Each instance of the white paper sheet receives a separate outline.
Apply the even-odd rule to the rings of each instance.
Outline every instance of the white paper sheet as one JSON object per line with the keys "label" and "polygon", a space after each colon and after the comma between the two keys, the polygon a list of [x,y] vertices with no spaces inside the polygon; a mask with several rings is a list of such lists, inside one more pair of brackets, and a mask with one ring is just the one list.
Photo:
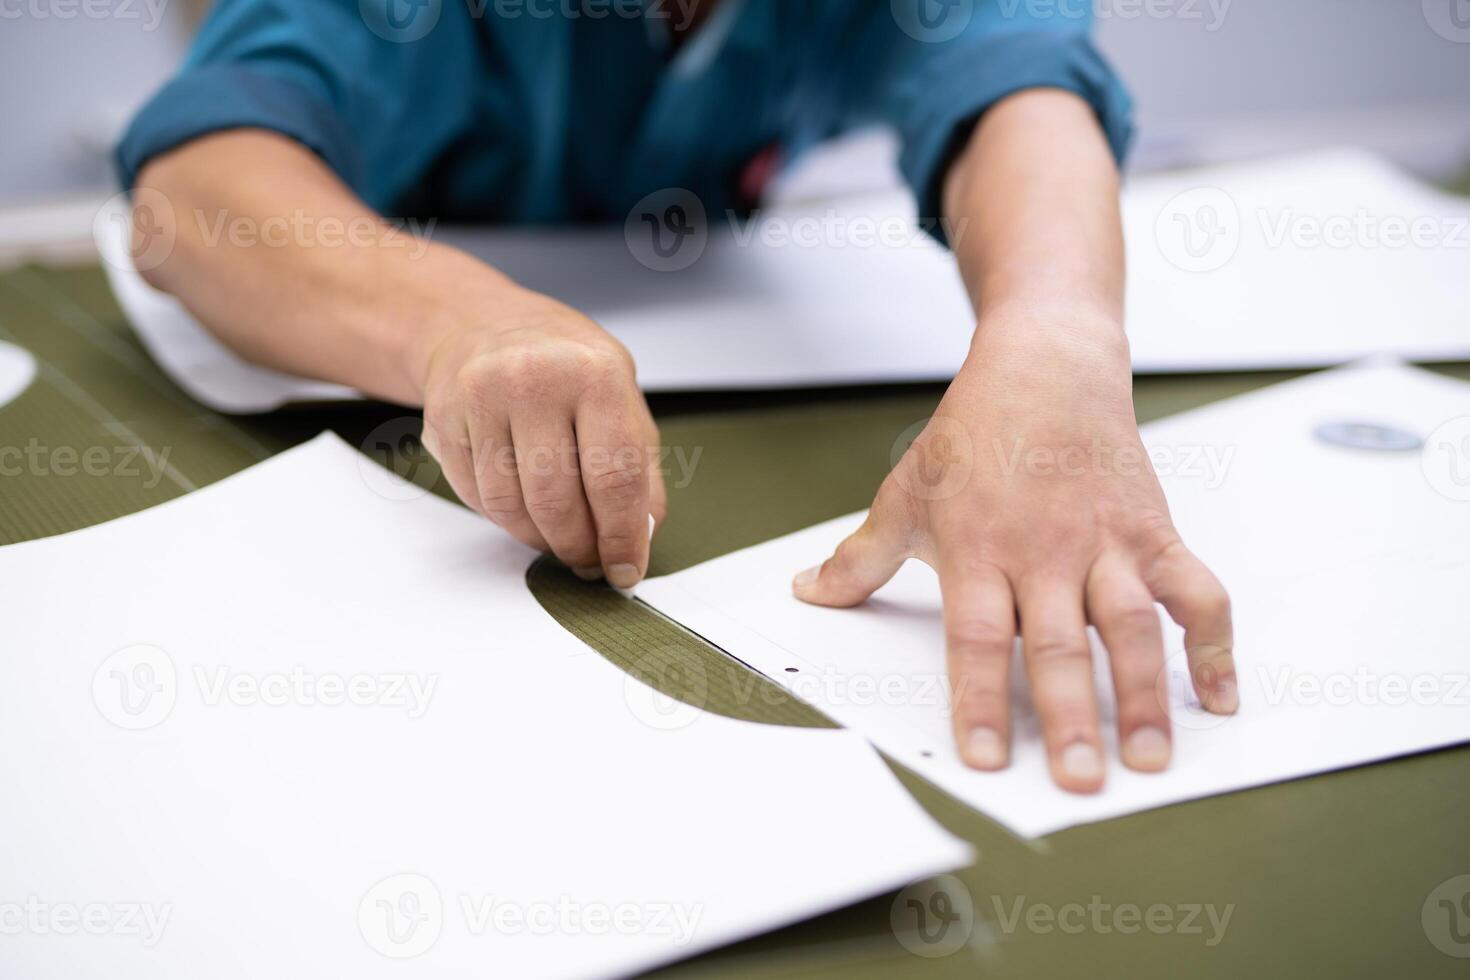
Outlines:
{"label": "white paper sheet", "polygon": [[1422,183],[1383,160],[1362,152],[1336,151],[1139,178],[1123,195],[1129,272],[1128,329],[1136,370],[1154,372],[1330,367],[1383,353],[1416,361],[1470,359],[1470,199],[1454,197]]}
{"label": "white paper sheet", "polygon": [[[1134,180],[1123,195],[1130,270],[1129,329],[1135,369],[1145,372],[1326,366],[1385,352],[1423,361],[1470,358],[1470,202],[1436,192],[1369,154],[1334,151]],[[433,236],[477,254],[533,289],[556,296],[589,314],[629,346],[648,391],[750,388],[941,380],[951,377],[967,354],[974,318],[952,258],[914,227],[912,202],[901,192],[880,192],[832,203],[772,207],[755,226],[714,227],[699,258],[681,272],[661,271],[639,264],[619,228],[586,230],[440,230]],[[126,221],[98,220],[99,243],[117,298],[153,355],[194,397],[226,412],[266,411],[287,402],[352,397],[346,389],[260,369],[237,358],[205,332],[176,301],[150,288],[131,268],[125,246]]]}
{"label": "white paper sheet", "polygon": [[[1133,773],[1116,762],[1111,687],[1100,648],[1097,675],[1110,761],[1106,788],[1096,796],[1071,795],[1053,787],[1019,662],[1013,672],[1015,716],[1013,763],[1004,773],[982,773],[964,768],[951,742],[938,581],[928,567],[912,560],[864,606],[845,611],[804,605],[790,595],[793,573],[824,560],[863,517],[851,515],[642,584],[639,597],[821,709],[964,801],[1028,837],[1199,797],[1470,740],[1470,651],[1463,624],[1470,582],[1470,386],[1411,368],[1347,368],[1295,381],[1145,427],[1145,435],[1183,538],[1223,579],[1233,596],[1242,710],[1230,718],[1203,713],[1190,693],[1180,631],[1166,620],[1166,685],[1175,721],[1175,758],[1167,773]],[[1428,439],[1424,451],[1374,452],[1325,444],[1313,436],[1315,426],[1337,420],[1393,425]]]}
{"label": "white paper sheet", "polygon": [[593,977],[621,975],[849,903],[965,863],[970,849],[941,830],[904,791],[871,748],[850,732],[786,729],[737,722],[667,703],[577,642],[543,612],[523,584],[531,553],[483,521],[394,477],[328,435],[214,486],[140,514],[65,536],[0,549],[0,601],[8,630],[0,661],[0,779],[7,791],[0,813],[0,974],[9,977]]}

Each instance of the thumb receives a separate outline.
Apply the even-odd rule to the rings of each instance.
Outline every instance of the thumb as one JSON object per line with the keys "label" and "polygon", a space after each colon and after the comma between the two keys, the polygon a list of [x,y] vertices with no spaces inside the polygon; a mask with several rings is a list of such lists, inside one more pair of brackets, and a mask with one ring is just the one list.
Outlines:
{"label": "thumb", "polygon": [[862,526],[840,544],[832,556],[820,566],[801,572],[793,581],[793,593],[802,601],[822,606],[845,607],[858,605],[891,579],[909,555],[905,543],[908,536],[905,528],[875,505]]}

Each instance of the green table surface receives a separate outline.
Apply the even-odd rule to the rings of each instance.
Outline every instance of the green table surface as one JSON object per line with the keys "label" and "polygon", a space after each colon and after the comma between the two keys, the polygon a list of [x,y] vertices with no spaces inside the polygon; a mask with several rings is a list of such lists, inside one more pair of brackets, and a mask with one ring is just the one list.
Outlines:
{"label": "green table surface", "polygon": [[[1427,897],[1444,880],[1470,873],[1470,746],[1212,798],[1063,832],[1038,842],[1024,842],[895,764],[900,779],[943,825],[975,844],[980,857],[948,887],[975,908],[975,921],[959,950],[943,956],[914,935],[917,912],[891,894],[677,964],[657,973],[673,977],[947,978],[952,977],[1470,977],[1470,961],[1440,952],[1453,925],[1470,934],[1470,905],[1457,923]],[[0,412],[0,447],[29,447],[52,463],[11,467],[0,478],[0,545],[67,531],[125,515],[199,488],[329,428],[401,473],[423,476],[432,463],[398,438],[415,424],[402,409],[378,404],[317,406],[248,417],[221,416],[188,398],[154,365],[125,325],[98,269],[26,267],[0,275],[0,338],[29,350],[41,364],[37,382]],[[887,470],[896,438],[937,404],[939,385],[664,397],[652,399],[668,447],[696,464],[688,481],[670,477],[670,516],[654,548],[652,573],[669,572],[866,506]],[[826,726],[828,720],[648,608],[542,560],[527,572],[532,591],[553,616],[606,657],[671,694],[723,714],[772,723]],[[1288,378],[1291,373],[1141,377],[1136,384],[1137,413],[1143,422]],[[1193,906],[1231,907],[1229,925],[1212,945],[1212,928],[1120,931],[1110,915],[1119,906],[1164,906],[1180,923]],[[106,450],[107,470],[62,465],[65,448]],[[1068,929],[1010,918],[1018,904],[1067,915]],[[137,454],[167,461],[159,476]],[[1470,364],[1442,369],[1470,379]]]}

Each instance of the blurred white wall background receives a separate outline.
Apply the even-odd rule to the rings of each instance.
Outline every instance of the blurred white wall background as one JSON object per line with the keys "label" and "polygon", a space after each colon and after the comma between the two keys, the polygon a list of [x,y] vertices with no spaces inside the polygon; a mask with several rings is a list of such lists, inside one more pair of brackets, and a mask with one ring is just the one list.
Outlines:
{"label": "blurred white wall background", "polygon": [[1444,176],[1470,162],[1470,0],[1159,0],[1157,7],[1176,16],[1125,16],[1148,6],[1151,0],[1098,0],[1098,41],[1123,72],[1138,98],[1141,130],[1136,163],[1146,168],[1173,161],[1192,162],[1350,142],[1368,145],[1429,176]]}
{"label": "blurred white wall background", "polygon": [[[1097,0],[1100,43],[1120,67],[1138,96],[1143,132],[1135,163],[1145,168],[1346,142],[1366,144],[1434,177],[1470,159],[1470,0]],[[5,148],[0,154],[0,204],[104,190],[112,180],[106,150],[133,108],[166,78],[183,50],[186,19],[183,0],[0,0],[0,126]],[[1075,4],[1083,0],[1009,0],[1024,3]]]}
{"label": "blurred white wall background", "polygon": [[109,155],[112,142],[135,108],[169,76],[183,53],[187,33],[182,4],[165,0],[0,0],[0,136],[5,148],[0,154],[0,204],[92,191],[113,185]]}

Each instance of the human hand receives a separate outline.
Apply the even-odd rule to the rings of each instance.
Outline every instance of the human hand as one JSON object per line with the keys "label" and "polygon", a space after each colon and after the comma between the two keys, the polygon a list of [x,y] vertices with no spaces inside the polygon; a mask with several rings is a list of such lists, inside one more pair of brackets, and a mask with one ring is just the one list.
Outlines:
{"label": "human hand", "polygon": [[866,522],[822,565],[797,575],[793,589],[801,600],[826,606],[854,606],[887,582],[907,558],[919,558],[937,570],[942,590],[955,739],[964,762],[980,770],[1003,769],[1009,758],[1008,678],[1017,631],[1054,781],[1071,792],[1100,790],[1105,774],[1087,623],[1095,625],[1109,653],[1123,763],[1138,771],[1158,771],[1167,766],[1172,744],[1166,699],[1160,695],[1165,652],[1155,600],[1183,627],[1191,675],[1206,710],[1233,714],[1238,705],[1229,598],[1213,573],[1183,545],[1136,427],[1126,350],[1068,348],[1043,339],[1048,331],[981,330],[970,355],[933,417],[881,487]]}
{"label": "human hand", "polygon": [[646,573],[650,541],[650,514],[660,524],[666,513],[666,492],[657,464],[658,431],[635,379],[634,365],[626,349],[589,318],[545,296],[521,291],[502,295],[494,320],[455,327],[436,338],[423,362],[421,389],[425,415],[424,442],[460,499],[529,546],[553,553],[585,581],[602,577],[619,588],[632,588]]}

